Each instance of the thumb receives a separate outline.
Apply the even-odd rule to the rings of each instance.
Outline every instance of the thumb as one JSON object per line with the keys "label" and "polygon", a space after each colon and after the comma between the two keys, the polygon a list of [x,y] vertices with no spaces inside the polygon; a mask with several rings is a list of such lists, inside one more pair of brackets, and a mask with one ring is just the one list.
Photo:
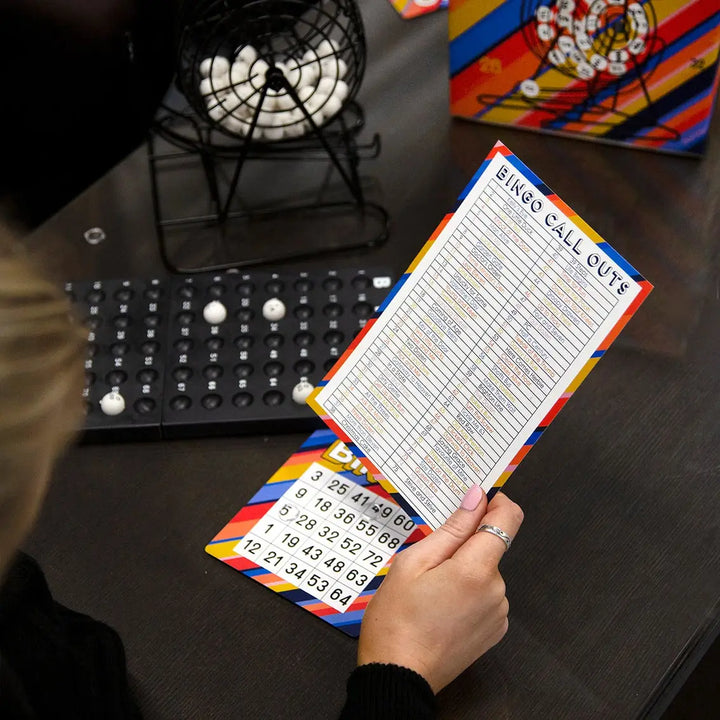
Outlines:
{"label": "thumb", "polygon": [[474,535],[480,522],[487,510],[487,496],[479,485],[472,485],[466,493],[459,509],[449,516],[446,522],[429,535],[404,551],[402,555],[408,555],[412,557],[412,562],[415,570],[424,571],[435,567],[452,556],[468,539]]}

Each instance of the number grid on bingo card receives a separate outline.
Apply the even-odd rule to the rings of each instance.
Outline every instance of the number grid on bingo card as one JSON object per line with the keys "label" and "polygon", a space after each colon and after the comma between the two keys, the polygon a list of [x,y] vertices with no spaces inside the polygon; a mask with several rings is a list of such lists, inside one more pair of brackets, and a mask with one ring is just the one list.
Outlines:
{"label": "number grid on bingo card", "polygon": [[394,554],[406,541],[416,526],[402,508],[372,491],[317,463],[313,463],[286,491],[235,547],[235,552],[341,613],[348,609],[361,592],[365,591]]}

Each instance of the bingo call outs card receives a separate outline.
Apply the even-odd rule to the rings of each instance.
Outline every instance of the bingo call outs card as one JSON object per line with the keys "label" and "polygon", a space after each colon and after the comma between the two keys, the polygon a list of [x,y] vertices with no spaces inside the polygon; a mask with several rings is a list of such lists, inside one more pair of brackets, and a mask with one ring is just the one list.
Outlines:
{"label": "bingo call outs card", "polygon": [[461,198],[459,208],[443,222],[372,319],[307,401],[339,437],[358,446],[364,465],[409,513],[419,515],[431,528],[437,528],[458,505],[468,486],[479,481],[485,490],[503,483],[652,289],[651,285],[501,143],[497,143]]}

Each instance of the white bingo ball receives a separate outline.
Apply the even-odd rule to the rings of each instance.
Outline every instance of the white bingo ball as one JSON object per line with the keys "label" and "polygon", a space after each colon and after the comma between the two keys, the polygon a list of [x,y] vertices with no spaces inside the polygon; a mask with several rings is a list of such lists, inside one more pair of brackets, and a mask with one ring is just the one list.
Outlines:
{"label": "white bingo ball", "polygon": [[258,90],[262,89],[264,87],[266,79],[266,74],[269,66],[263,59],[259,58],[249,67],[249,79],[254,88]]}
{"label": "white bingo ball", "polygon": [[205,96],[206,104],[208,110],[211,110],[221,104],[226,97],[227,93],[223,91],[215,93]]}
{"label": "white bingo ball", "polygon": [[218,78],[228,74],[230,67],[230,63],[227,58],[217,55],[213,60],[210,67],[210,76]]}
{"label": "white bingo ball", "polygon": [[271,298],[264,303],[262,309],[262,315],[267,320],[273,322],[281,320],[286,315],[286,308],[283,302],[277,298]]}
{"label": "white bingo ball", "polygon": [[277,109],[282,110],[289,110],[295,107],[295,102],[289,94],[285,93],[280,93],[275,98],[275,105]]}
{"label": "white bingo ball", "polygon": [[242,116],[242,113],[236,113],[234,112],[238,107],[242,105],[242,101],[235,93],[231,93],[224,97],[221,104],[224,110],[227,114],[234,114]]}
{"label": "white bingo ball", "polygon": [[316,88],[309,86],[304,86],[299,89],[297,94],[302,102],[306,103],[310,97],[314,94]]}
{"label": "white bingo ball", "polygon": [[314,386],[306,380],[301,380],[293,387],[292,396],[293,401],[298,404],[305,404],[308,397],[314,389]]}
{"label": "white bingo ball", "polygon": [[258,114],[257,119],[257,123],[259,127],[266,128],[272,127],[275,125],[274,118],[274,114],[265,110],[268,105],[267,98],[263,104],[263,109]]}
{"label": "white bingo ball", "polygon": [[326,102],[329,96],[329,95],[318,92],[314,92],[304,103],[305,107],[311,115],[323,106]]}
{"label": "white bingo ball", "polygon": [[289,112],[286,122],[285,133],[286,137],[298,137],[303,135],[307,132],[308,126],[307,122],[303,113],[298,107]]}
{"label": "white bingo ball", "polygon": [[305,83],[302,78],[303,73],[301,68],[298,63],[294,58],[290,58],[285,65],[284,73],[285,77],[293,87],[297,87]]}
{"label": "white bingo ball", "polygon": [[232,93],[238,97],[242,101],[248,100],[252,95],[256,92],[252,85],[248,82],[243,83],[238,85],[233,86]]}
{"label": "white bingo ball", "polygon": [[326,116],[326,105],[329,99],[329,96],[315,92],[305,103],[305,107],[311,117],[313,122],[318,126],[322,125]]}
{"label": "white bingo ball", "polygon": [[199,89],[202,96],[206,97],[214,94],[212,82],[210,78],[204,78],[199,85]]}
{"label": "white bingo ball", "polygon": [[209,57],[202,60],[199,67],[200,74],[204,77],[208,77],[210,74],[213,61],[213,57]]}
{"label": "white bingo ball", "polygon": [[321,77],[318,82],[317,87],[318,92],[328,95],[332,94],[335,89],[336,83],[335,78],[329,77]]}
{"label": "white bingo ball", "polygon": [[221,102],[212,106],[209,106],[208,115],[213,121],[217,122],[221,122],[224,117],[228,114]]}
{"label": "white bingo ball", "polygon": [[335,87],[334,94],[340,101],[344,101],[347,97],[349,93],[349,88],[346,82],[338,80]]}
{"label": "white bingo ball", "polygon": [[320,63],[316,61],[310,64],[302,66],[302,73],[300,85],[315,85],[320,77],[321,69]]}
{"label": "white bingo ball", "polygon": [[272,89],[268,89],[262,106],[264,111],[274,111],[278,106],[278,92]]}
{"label": "white bingo ball", "polygon": [[119,392],[111,391],[103,396],[99,402],[101,410],[105,415],[112,416],[118,415],[124,411],[125,407],[125,401],[123,397]]}
{"label": "white bingo ball", "polygon": [[239,49],[236,53],[236,60],[240,60],[247,64],[247,65],[251,65],[257,58],[258,54],[254,47],[250,45],[246,45]]}
{"label": "white bingo ball", "polygon": [[285,128],[294,122],[296,116],[294,114],[293,110],[284,110],[274,113],[274,125]]}
{"label": "white bingo ball", "polygon": [[250,128],[250,124],[231,115],[227,117],[222,121],[222,125],[230,132],[243,137],[249,134]]}
{"label": "white bingo ball", "polygon": [[534,80],[529,78],[522,81],[519,87],[522,94],[527,97],[534,98],[538,96],[540,92],[539,84]]}
{"label": "white bingo ball", "polygon": [[231,65],[229,72],[230,83],[234,85],[246,82],[249,76],[249,66],[247,63],[240,61],[236,61]]}
{"label": "white bingo ball", "polygon": [[320,75],[321,70],[320,61],[315,50],[308,50],[303,54],[300,64],[302,75],[300,85],[314,85]]}
{"label": "white bingo ball", "polygon": [[212,325],[217,325],[223,322],[227,316],[227,311],[225,306],[220,301],[215,300],[208,303],[203,310],[203,317],[205,321]]}
{"label": "white bingo ball", "polygon": [[335,79],[340,79],[344,77],[347,72],[347,65],[343,59],[333,55],[332,57],[323,59],[321,62],[321,76],[331,77]]}
{"label": "white bingo ball", "polygon": [[322,109],[324,117],[327,119],[336,115],[342,108],[342,102],[334,92],[328,99]]}
{"label": "white bingo ball", "polygon": [[335,54],[336,48],[330,40],[323,40],[317,45],[316,50],[317,54],[321,57],[329,55]]}
{"label": "white bingo ball", "polygon": [[285,137],[285,129],[282,127],[272,126],[274,127],[270,127],[264,128],[262,134],[262,138],[269,141],[279,141]]}

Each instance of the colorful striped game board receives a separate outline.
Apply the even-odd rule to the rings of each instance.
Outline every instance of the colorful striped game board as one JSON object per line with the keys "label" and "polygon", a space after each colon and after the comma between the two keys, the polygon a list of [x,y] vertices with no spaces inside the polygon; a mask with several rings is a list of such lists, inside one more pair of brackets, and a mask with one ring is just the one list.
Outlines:
{"label": "colorful striped game board", "polygon": [[[329,430],[315,431],[205,548],[208,553],[354,638],[359,634],[360,622],[368,602],[384,579],[394,555],[429,532],[426,526],[418,524],[392,502],[384,489],[378,485],[343,443]],[[321,489],[312,488],[312,480],[303,486],[302,477],[311,478],[314,467],[326,470]],[[269,525],[273,525],[267,533],[263,532]]]}
{"label": "colorful striped game board", "polygon": [[718,51],[720,44],[720,5],[704,0],[512,0],[451,0],[449,9],[450,109],[453,116],[486,122],[665,151],[701,154],[704,150],[718,83]]}

